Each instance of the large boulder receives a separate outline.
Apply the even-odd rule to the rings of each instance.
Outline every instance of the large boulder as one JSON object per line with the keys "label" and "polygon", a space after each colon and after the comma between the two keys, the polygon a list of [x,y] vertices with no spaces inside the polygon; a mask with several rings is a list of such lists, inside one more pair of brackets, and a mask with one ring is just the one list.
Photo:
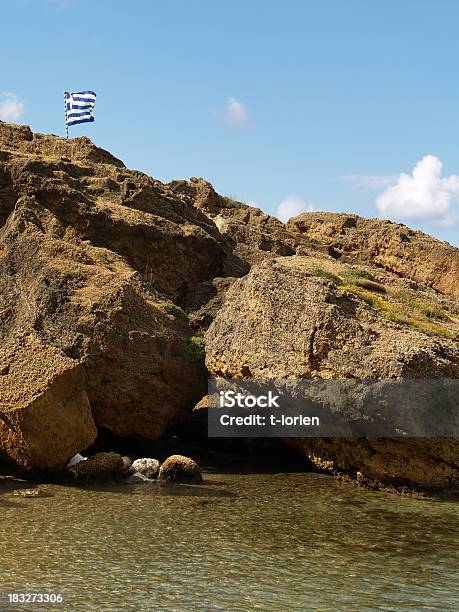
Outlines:
{"label": "large boulder", "polygon": [[[254,267],[245,278],[236,280],[226,294],[225,303],[205,335],[206,365],[214,377],[245,379],[357,378],[361,379],[396,378],[459,378],[458,321],[452,317],[446,327],[424,321],[421,314],[400,315],[400,306],[393,297],[397,292],[374,282],[378,294],[353,284],[340,285],[340,279],[353,271],[350,267],[335,263],[333,270],[321,270],[313,258],[297,256],[266,261]],[[369,440],[323,439],[306,438],[287,441],[310,458],[316,465],[334,472],[341,470],[355,476],[358,470],[371,480],[383,480],[393,483],[402,481],[414,486],[452,487],[457,485],[459,461],[459,444],[456,439]],[[369,285],[366,278],[352,281]]]}
{"label": "large boulder", "polygon": [[140,276],[118,255],[106,249],[98,248],[75,237],[70,238],[60,235],[58,221],[48,210],[44,210],[35,197],[21,197],[0,233],[0,313],[0,341],[14,342],[18,335],[33,330],[43,341],[82,363],[87,374],[87,391],[96,423],[118,435],[156,438],[184,416],[193,403],[205,391],[206,377],[202,365],[190,359],[187,350],[191,342],[192,332],[187,320],[167,313],[165,298],[148,289]]}
{"label": "large boulder", "polygon": [[[227,250],[214,223],[188,199],[142,173],[127,170],[121,162],[86,139],[70,139],[34,134],[25,126],[14,126],[0,122],[0,345],[15,345],[22,334],[34,333],[44,345],[54,347],[66,356],[82,365],[86,374],[86,390],[96,424],[118,435],[157,438],[183,418],[206,390],[206,371],[193,352],[193,331],[185,314],[174,302],[184,302],[190,290],[222,273]],[[77,444],[72,454],[85,447]]]}
{"label": "large boulder", "polygon": [[76,361],[66,356],[59,349],[43,345],[35,334],[22,336],[15,344],[3,345],[0,349],[0,455],[22,471],[50,470],[63,468],[76,452],[89,446],[95,440],[96,432],[86,391],[84,370]]}
{"label": "large boulder", "polygon": [[[417,318],[402,324],[385,318],[385,310],[377,310],[393,305],[389,297],[372,296],[377,307],[371,306],[367,301],[373,294],[357,287],[344,285],[342,289],[326,277],[318,276],[317,261],[309,257],[296,256],[265,261],[254,267],[246,277],[236,280],[226,294],[225,302],[205,336],[206,364],[212,375],[228,378],[392,378],[401,377],[420,378],[459,377],[459,348],[453,337],[459,330],[457,322],[451,321],[451,338],[441,335],[427,334],[417,330]],[[395,303],[391,308],[396,312]]]}

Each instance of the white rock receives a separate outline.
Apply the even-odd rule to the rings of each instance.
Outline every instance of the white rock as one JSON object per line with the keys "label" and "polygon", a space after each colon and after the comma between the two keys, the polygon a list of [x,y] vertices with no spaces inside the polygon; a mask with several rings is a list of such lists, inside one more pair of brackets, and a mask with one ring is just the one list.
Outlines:
{"label": "white rock", "polygon": [[158,460],[149,458],[143,458],[133,461],[132,467],[138,472],[150,479],[156,479],[159,473],[160,468],[161,464]]}
{"label": "white rock", "polygon": [[65,468],[68,469],[79,463],[88,459],[88,458],[81,455],[82,454],[76,453],[78,454],[74,455]]}

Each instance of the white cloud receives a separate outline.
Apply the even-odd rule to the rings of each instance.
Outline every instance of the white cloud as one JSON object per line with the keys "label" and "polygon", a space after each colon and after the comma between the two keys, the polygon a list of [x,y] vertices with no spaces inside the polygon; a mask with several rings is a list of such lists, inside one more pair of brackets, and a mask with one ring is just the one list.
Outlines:
{"label": "white cloud", "polygon": [[288,195],[278,206],[276,210],[276,216],[283,222],[287,222],[291,218],[296,216],[304,212],[311,212],[315,210],[312,204],[306,202],[305,200],[298,196],[292,195]]}
{"label": "white cloud", "polygon": [[383,188],[395,183],[399,177],[395,175],[358,175],[348,175],[341,177],[343,181],[350,183],[354,185],[358,188],[365,189],[370,189],[370,190]]}
{"label": "white cloud", "polygon": [[403,173],[398,177],[396,184],[387,188],[376,200],[376,205],[380,214],[391,219],[425,221],[429,221],[444,225],[453,225],[459,218],[459,175],[442,176],[442,163],[438,157],[431,155],[426,155],[416,165],[411,175]]}
{"label": "white cloud", "polygon": [[14,122],[19,120],[24,111],[24,105],[19,99],[17,95],[13,93],[4,92],[0,94],[0,120],[8,122]]}
{"label": "white cloud", "polygon": [[246,109],[244,104],[240,101],[234,97],[230,97],[227,102],[225,110],[223,114],[223,118],[226,123],[233,125],[242,125],[251,123],[251,118]]}

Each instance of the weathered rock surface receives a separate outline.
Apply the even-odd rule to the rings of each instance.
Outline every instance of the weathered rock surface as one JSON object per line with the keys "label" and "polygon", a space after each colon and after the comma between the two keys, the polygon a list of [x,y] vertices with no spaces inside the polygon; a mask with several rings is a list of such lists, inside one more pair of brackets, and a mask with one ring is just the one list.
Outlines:
{"label": "weathered rock surface", "polygon": [[[118,435],[156,439],[187,418],[195,402],[205,394],[208,371],[195,357],[194,333],[210,327],[205,337],[207,366],[212,376],[251,378],[404,378],[459,378],[459,250],[423,234],[393,223],[330,213],[307,213],[284,224],[260,210],[220,195],[203,179],[162,183],[139,172],[128,170],[121,161],[84,138],[68,139],[32,133],[28,127],[0,123],[0,455],[23,469],[58,469],[93,442],[96,426]],[[310,440],[288,441],[319,466],[333,472],[341,471],[358,478],[440,487],[456,486],[458,449],[456,440]],[[166,478],[200,478],[185,460],[171,460],[163,470]]]}
{"label": "weathered rock surface", "polygon": [[34,334],[22,336],[15,344],[0,345],[0,456],[10,459],[20,470],[47,470],[63,468],[71,457],[80,449],[88,447],[95,439],[96,431],[85,389],[83,368],[75,361],[56,348],[43,345]]}
{"label": "weathered rock surface", "polygon": [[[325,278],[314,275],[316,259],[297,256],[265,261],[252,269],[246,277],[236,280],[227,293],[225,302],[206,334],[206,364],[211,374],[217,377],[247,379],[300,378],[459,378],[459,345],[453,336],[458,330],[458,321],[452,322],[451,337],[423,333],[411,325],[388,320],[386,310],[379,310],[357,295]],[[459,442],[455,440],[348,440],[337,438],[290,440],[291,444],[305,453],[318,465],[331,471],[343,470],[355,474],[358,469],[374,480],[404,480],[412,485],[449,487],[458,485]],[[347,268],[335,262],[334,272],[344,274]],[[389,297],[377,304],[390,307]]]}
{"label": "weathered rock surface", "polygon": [[211,184],[202,178],[192,178],[188,181],[172,181],[167,187],[189,199],[193,205],[203,211],[216,225],[225,241],[226,249],[230,249],[233,257],[227,256],[224,266],[225,276],[239,277],[248,272],[251,266],[264,260],[281,255],[286,256],[297,254],[305,254],[312,251],[319,255],[329,256],[335,254],[333,249],[287,228],[284,224],[274,217],[264,213],[260,209],[253,207],[216,193]]}
{"label": "weathered rock surface", "polygon": [[[142,174],[125,170],[123,164],[85,139],[68,140],[31,134],[28,128],[0,123],[0,224],[0,322],[0,345],[15,345],[23,334],[35,334],[44,346],[53,347],[85,369],[86,381],[82,371],[76,397],[88,397],[96,424],[120,435],[157,438],[184,416],[205,390],[206,374],[201,364],[192,362],[187,355],[187,347],[193,332],[186,319],[167,313],[165,305],[187,293],[187,287],[220,273],[225,255],[216,226],[191,204],[170,196],[160,183]],[[79,436],[59,461],[64,461],[93,442],[91,436]]]}
{"label": "weathered rock surface", "polygon": [[168,457],[161,466],[159,473],[158,480],[169,483],[198,484],[202,484],[202,476],[198,466],[192,459],[181,455],[173,455]]}
{"label": "weathered rock surface", "polygon": [[185,197],[173,192],[161,183],[139,172],[127,170],[121,162],[108,153],[94,146],[87,138],[65,139],[31,133],[25,126],[14,126],[0,122],[0,225],[13,210],[20,196],[34,196],[42,210],[47,212],[50,218],[45,230],[53,228],[57,235],[77,238],[120,255],[133,270],[138,272],[147,283],[177,303],[186,293],[188,287],[219,275],[223,269],[225,253],[220,235],[214,223]]}
{"label": "weathered rock surface", "polygon": [[395,438],[321,438],[299,439],[288,439],[289,444],[307,456],[318,469],[335,474],[346,474],[359,481],[366,481],[371,485],[389,486],[399,488],[459,491],[459,444],[457,438],[413,438],[409,439]]}
{"label": "weathered rock surface", "polygon": [[288,222],[287,228],[291,231],[334,248],[339,252],[364,262],[371,262],[393,272],[431,286],[438,291],[459,299],[459,249],[438,240],[419,231],[415,231],[403,225],[377,219],[367,219],[356,215],[322,212],[302,213]]}
{"label": "weathered rock surface", "polygon": [[307,257],[296,256],[265,261],[252,269],[246,277],[237,280],[227,292],[225,303],[207,332],[205,338],[207,367],[213,375],[228,378],[348,378],[388,378],[403,377],[418,378],[459,377],[459,348],[455,340],[426,335],[410,327],[387,320],[364,300],[311,273],[315,261]]}

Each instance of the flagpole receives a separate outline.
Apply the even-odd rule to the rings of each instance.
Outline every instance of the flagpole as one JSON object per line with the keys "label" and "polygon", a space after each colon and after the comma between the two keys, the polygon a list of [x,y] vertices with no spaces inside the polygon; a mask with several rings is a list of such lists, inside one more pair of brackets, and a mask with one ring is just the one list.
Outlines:
{"label": "flagpole", "polygon": [[66,98],[66,92],[64,92],[64,113],[66,132],[66,138],[68,138],[68,132],[67,115],[67,110],[66,105],[67,107]]}

